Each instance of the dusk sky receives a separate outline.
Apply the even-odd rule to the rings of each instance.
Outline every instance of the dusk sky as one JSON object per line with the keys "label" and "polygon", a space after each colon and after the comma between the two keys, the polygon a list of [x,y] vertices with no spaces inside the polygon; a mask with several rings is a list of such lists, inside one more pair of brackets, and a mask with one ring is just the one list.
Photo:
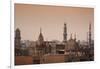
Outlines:
{"label": "dusk sky", "polygon": [[26,4],[15,4],[15,29],[18,28],[20,29],[21,33],[21,39],[24,40],[34,40],[32,41],[38,40],[38,37],[40,32],[40,28],[42,29],[42,33],[44,37],[44,40],[58,40],[62,41],[63,39],[63,32],[64,22],[67,23],[67,28],[68,40],[70,37],[71,32],[74,38],[74,34],[76,33],[77,40],[87,40],[87,34],[89,26],[89,23],[91,23],[92,27],[92,38],[93,40],[94,26],[94,9],[92,8],[87,8],[75,7],[59,6],[61,7],[57,6],[38,5]]}

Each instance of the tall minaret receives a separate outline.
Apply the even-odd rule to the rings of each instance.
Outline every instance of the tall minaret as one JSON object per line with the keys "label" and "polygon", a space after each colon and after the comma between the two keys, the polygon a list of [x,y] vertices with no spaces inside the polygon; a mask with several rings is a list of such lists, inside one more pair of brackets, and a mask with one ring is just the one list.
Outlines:
{"label": "tall minaret", "polygon": [[91,45],[91,22],[89,25],[89,48]]}
{"label": "tall minaret", "polygon": [[88,38],[89,40],[88,31],[87,33],[87,39],[86,37],[87,41],[87,46],[89,42]]}
{"label": "tall minaret", "polygon": [[76,42],[76,32],[74,35],[74,39]]}
{"label": "tall minaret", "polygon": [[38,41],[40,45],[43,44],[44,40],[42,33],[42,29],[40,27],[40,33],[38,39]]}
{"label": "tall minaret", "polygon": [[17,28],[15,31],[15,47],[20,48],[21,44],[20,41],[21,43],[21,34],[19,29]]}
{"label": "tall minaret", "polygon": [[72,34],[71,32],[70,39],[72,39]]}
{"label": "tall minaret", "polygon": [[66,23],[64,23],[64,27],[63,38],[63,42],[67,42],[67,30]]}

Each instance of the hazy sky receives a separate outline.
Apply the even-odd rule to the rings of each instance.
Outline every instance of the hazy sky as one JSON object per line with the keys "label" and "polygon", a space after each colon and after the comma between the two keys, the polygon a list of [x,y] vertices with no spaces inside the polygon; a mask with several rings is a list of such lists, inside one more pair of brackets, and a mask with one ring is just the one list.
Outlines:
{"label": "hazy sky", "polygon": [[21,30],[21,36],[22,40],[34,40],[34,41],[38,39],[39,34],[40,30],[40,26],[42,28],[42,32],[44,37],[44,40],[58,40],[62,41],[63,39],[63,32],[64,22],[68,23],[67,24],[68,34],[68,40],[69,38],[71,33],[72,33],[74,37],[75,32],[77,36],[77,40],[87,40],[87,34],[90,21],[92,25],[92,37],[93,39],[94,27],[94,9],[92,8],[87,8],[71,7],[67,7],[51,6],[36,5],[24,4],[15,4],[15,29],[18,28]]}

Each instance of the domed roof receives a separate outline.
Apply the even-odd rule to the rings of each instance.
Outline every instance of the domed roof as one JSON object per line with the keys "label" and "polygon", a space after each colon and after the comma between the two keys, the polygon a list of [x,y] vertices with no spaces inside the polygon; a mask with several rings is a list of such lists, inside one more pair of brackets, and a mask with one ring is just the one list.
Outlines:
{"label": "domed roof", "polygon": [[21,38],[20,29],[18,27],[15,31],[15,38],[18,38],[16,37]]}
{"label": "domed roof", "polygon": [[20,32],[19,28],[17,28],[16,31],[17,33],[17,31]]}

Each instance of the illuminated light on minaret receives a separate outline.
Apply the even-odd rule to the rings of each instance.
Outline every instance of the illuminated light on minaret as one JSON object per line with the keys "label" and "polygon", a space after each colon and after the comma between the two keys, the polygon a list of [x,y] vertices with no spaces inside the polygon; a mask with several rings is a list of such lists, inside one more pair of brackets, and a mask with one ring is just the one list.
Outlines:
{"label": "illuminated light on minaret", "polygon": [[67,42],[67,29],[65,21],[64,23],[64,27],[63,38],[63,42]]}

